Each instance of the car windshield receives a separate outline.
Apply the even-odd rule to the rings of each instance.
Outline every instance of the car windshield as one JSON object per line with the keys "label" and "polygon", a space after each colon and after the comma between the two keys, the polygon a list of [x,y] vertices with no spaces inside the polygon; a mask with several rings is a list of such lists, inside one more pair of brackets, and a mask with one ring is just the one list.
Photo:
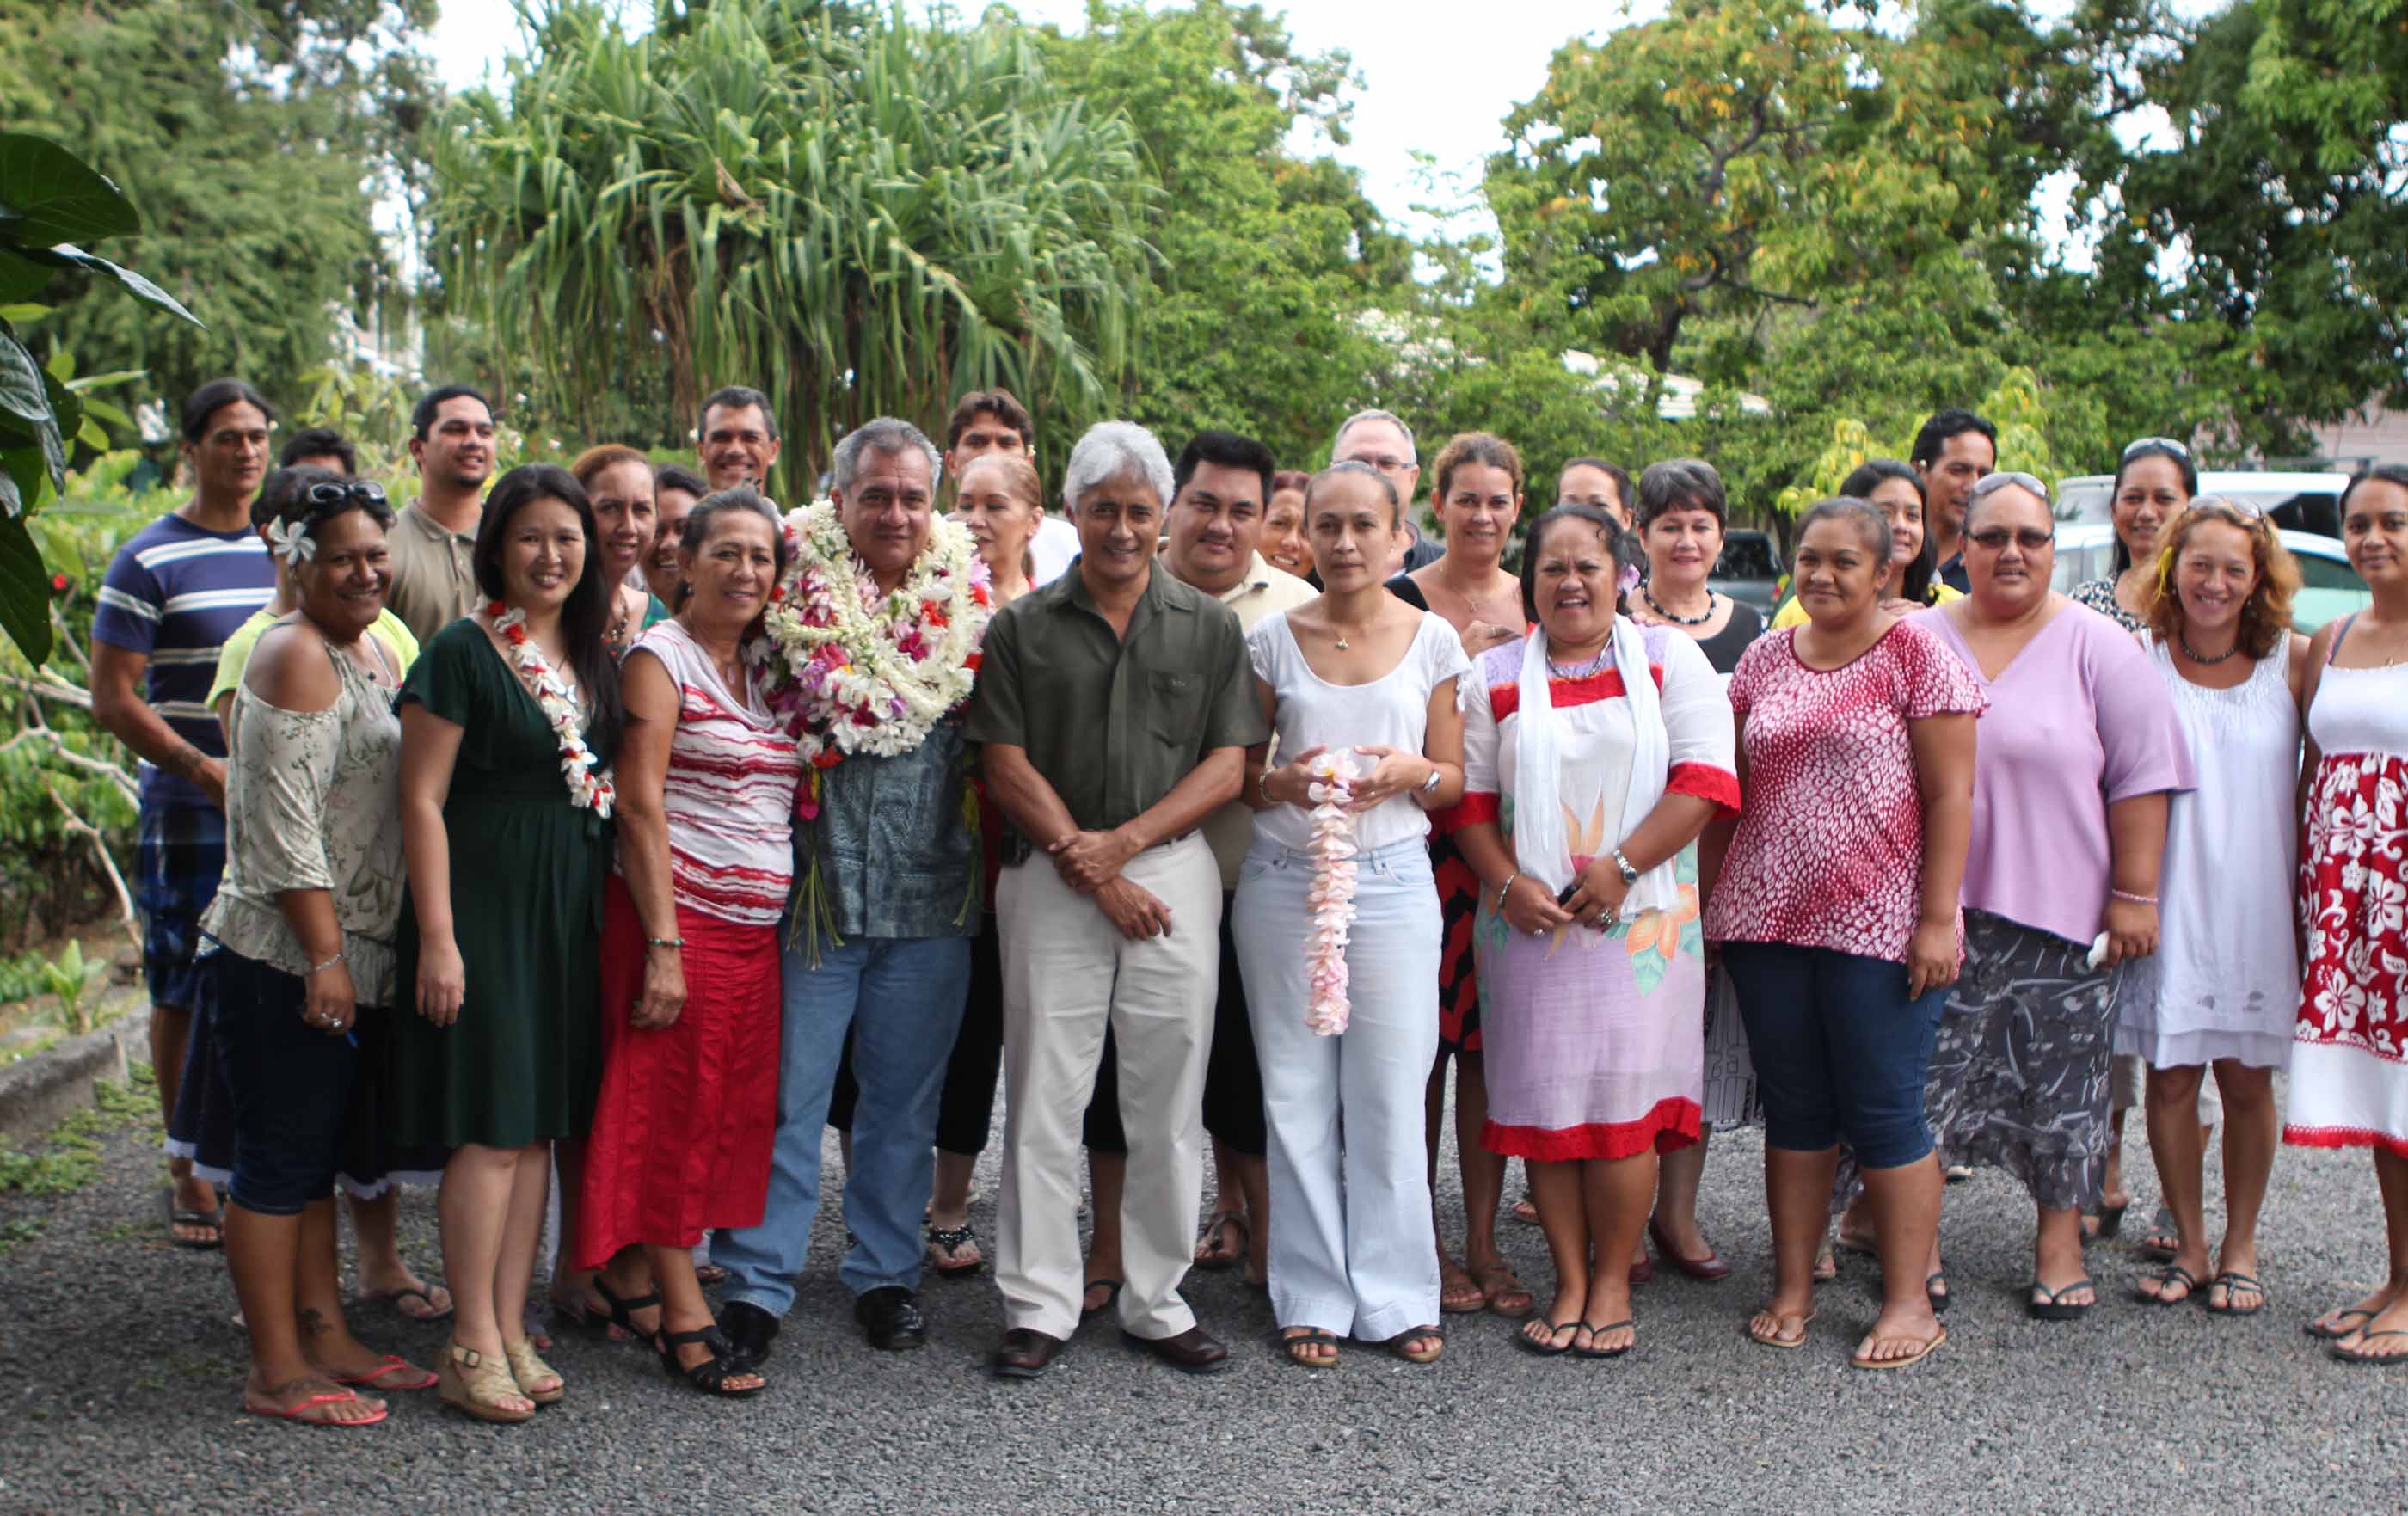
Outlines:
{"label": "car windshield", "polygon": [[1727,537],[1713,568],[1713,577],[1728,579],[1771,579],[1778,577],[1778,568],[1774,561],[1769,539],[1759,534],[1734,534]]}

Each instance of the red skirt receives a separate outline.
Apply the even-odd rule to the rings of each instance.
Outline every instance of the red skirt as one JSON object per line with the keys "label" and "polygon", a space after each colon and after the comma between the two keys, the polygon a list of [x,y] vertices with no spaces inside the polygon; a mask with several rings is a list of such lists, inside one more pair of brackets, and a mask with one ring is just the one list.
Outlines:
{"label": "red skirt", "polygon": [[781,962],[775,926],[737,924],[679,906],[678,917],[687,998],[678,1021],[664,1029],[638,1029],[629,1022],[643,981],[645,935],[624,880],[614,875],[608,882],[600,963],[603,1073],[585,1163],[571,1266],[599,1267],[630,1244],[694,1247],[707,1230],[750,1227],[763,1220],[776,1127],[781,1056]]}

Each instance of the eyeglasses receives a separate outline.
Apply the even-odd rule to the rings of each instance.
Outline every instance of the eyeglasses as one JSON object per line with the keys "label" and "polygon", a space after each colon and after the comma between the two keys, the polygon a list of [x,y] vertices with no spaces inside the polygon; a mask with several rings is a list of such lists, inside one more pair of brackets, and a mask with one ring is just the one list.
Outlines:
{"label": "eyeglasses", "polygon": [[2147,448],[2156,447],[2166,449],[2185,459],[2190,458],[2190,450],[2186,444],[2174,438],[2166,436],[2148,436],[2134,440],[2123,450],[2118,462],[2128,461],[2137,452]]}
{"label": "eyeglasses", "polygon": [[382,507],[387,501],[386,493],[380,485],[370,480],[349,480],[345,481],[321,481],[308,486],[303,496],[306,503],[313,507],[342,505],[355,500],[370,506]]}
{"label": "eyeglasses", "polygon": [[2052,545],[2055,537],[2051,532],[2038,528],[2010,529],[2003,527],[1987,527],[1969,534],[1967,539],[1986,551],[2002,551],[2011,541],[2026,552],[2034,552]]}
{"label": "eyeglasses", "polygon": [[1339,461],[1363,464],[1384,475],[1401,474],[1415,466],[1413,460],[1382,455],[1356,457]]}

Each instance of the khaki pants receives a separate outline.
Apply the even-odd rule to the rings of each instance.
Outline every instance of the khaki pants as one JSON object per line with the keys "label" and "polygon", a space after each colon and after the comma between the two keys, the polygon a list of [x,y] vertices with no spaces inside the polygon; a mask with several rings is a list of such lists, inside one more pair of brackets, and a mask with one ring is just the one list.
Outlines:
{"label": "khaki pants", "polygon": [[1123,1219],[1125,1281],[1118,1311],[1125,1329],[1148,1339],[1176,1336],[1196,1323],[1179,1291],[1192,1258],[1191,1232],[1201,1198],[1203,1151],[1200,1095],[1216,1000],[1222,896],[1218,868],[1202,837],[1195,835],[1138,855],[1122,873],[1169,907],[1173,930],[1153,939],[1125,940],[1092,899],[1071,891],[1043,856],[1001,871],[996,901],[1004,988],[1004,1066],[1008,1095],[996,1262],[1009,1325],[1068,1339],[1080,1324],[1082,1269],[1077,1214],[1081,1118],[1095,1086],[1106,1024],[1111,1026],[1118,1057],[1120,1108],[1128,1146]]}

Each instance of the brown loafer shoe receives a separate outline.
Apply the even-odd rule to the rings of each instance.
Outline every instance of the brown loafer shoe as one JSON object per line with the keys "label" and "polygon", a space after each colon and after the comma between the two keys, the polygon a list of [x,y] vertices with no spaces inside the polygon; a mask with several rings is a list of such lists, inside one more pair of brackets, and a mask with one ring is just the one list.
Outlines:
{"label": "brown loafer shoe", "polygon": [[1032,1329],[1014,1328],[1008,1331],[993,1355],[994,1371],[998,1377],[1031,1380],[1044,1373],[1064,1344],[1063,1340]]}
{"label": "brown loafer shoe", "polygon": [[1228,1353],[1224,1345],[1198,1325],[1172,1337],[1160,1338],[1146,1338],[1125,1331],[1123,1335],[1125,1341],[1149,1352],[1172,1366],[1191,1374],[1220,1372],[1227,1366]]}

